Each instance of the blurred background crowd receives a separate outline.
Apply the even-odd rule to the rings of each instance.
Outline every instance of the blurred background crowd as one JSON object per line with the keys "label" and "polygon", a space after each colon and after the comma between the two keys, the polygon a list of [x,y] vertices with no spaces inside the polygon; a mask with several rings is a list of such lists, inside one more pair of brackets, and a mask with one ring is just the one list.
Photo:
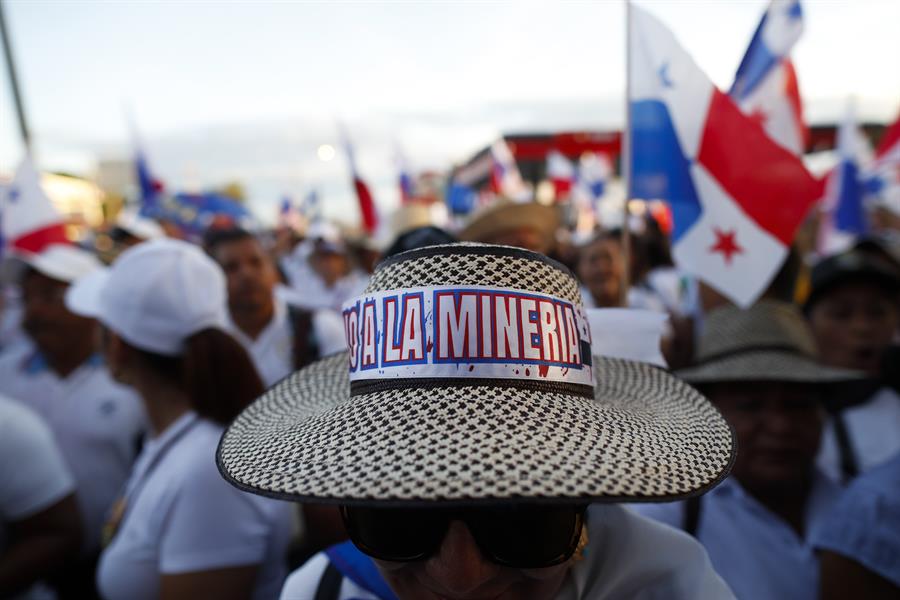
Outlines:
{"label": "blurred background crowd", "polygon": [[[647,144],[640,93],[631,92],[628,118],[617,127],[547,127],[537,118],[512,133],[486,136],[440,169],[392,144],[392,167],[374,186],[358,161],[353,128],[342,120],[310,148],[316,161],[341,165],[339,189],[307,180],[260,200],[239,176],[185,186],[185,178],[164,181],[154,159],[165,152],[136,133],[126,157],[102,158],[79,175],[47,168],[54,151],[28,126],[27,83],[32,75],[15,77],[17,25],[37,18],[25,3],[3,2],[5,54],[14,92],[4,96],[3,129],[23,148],[14,161],[0,164],[0,224],[3,238],[2,295],[0,295],[0,597],[138,597],[131,581],[114,576],[122,563],[146,574],[193,574],[197,579],[176,582],[150,596],[187,597],[202,584],[217,597],[277,597],[283,578],[316,552],[346,537],[337,512],[327,506],[224,502],[218,518],[183,523],[186,538],[159,552],[167,561],[113,545],[115,557],[100,557],[123,517],[141,520],[118,502],[123,497],[165,492],[134,484],[155,471],[163,440],[146,434],[181,421],[167,420],[166,406],[148,398],[183,395],[198,414],[224,426],[237,413],[206,411],[198,381],[216,380],[241,407],[279,380],[319,358],[346,349],[342,304],[362,293],[380,260],[414,248],[464,241],[525,247],[562,262],[578,279],[585,308],[644,308],[667,317],[661,350],[671,370],[687,369],[684,376],[717,404],[737,432],[739,456],[733,475],[743,487],[718,489],[697,505],[676,509],[661,504],[643,512],[695,534],[739,598],[816,598],[862,568],[873,593],[895,598],[900,585],[900,521],[895,495],[893,508],[847,506],[876,519],[893,519],[893,541],[879,542],[879,561],[812,536],[816,523],[835,519],[844,487],[888,465],[881,478],[897,491],[900,482],[900,121],[895,113],[873,111],[865,97],[831,112],[831,118],[809,124],[798,85],[790,48],[801,47],[805,13],[814,14],[821,4],[800,2],[749,3],[756,18],[764,11],[728,99],[752,135],[731,132],[731,155],[761,182],[728,184],[703,153],[665,158],[665,142]],[[109,317],[81,312],[68,289],[119,256],[159,240],[180,239],[178,264],[133,266],[121,297],[137,298],[138,314]],[[714,230],[715,236],[695,242],[704,215],[716,214],[694,170],[693,202],[679,195],[680,172],[662,164],[703,163],[762,232],[747,225]],[[223,297],[209,295],[222,337],[168,349],[169,340],[187,338],[204,277],[223,278]],[[755,371],[752,364],[708,373],[702,367],[741,353],[742,344],[762,353],[792,350],[822,368],[787,364],[784,373]],[[170,474],[197,502],[237,492],[197,475],[212,464],[215,442],[193,435],[211,462],[191,475]],[[239,557],[190,543],[231,521],[249,552]],[[896,112],[900,85],[895,44],[885,54],[886,103]],[[683,72],[651,68],[663,89]],[[893,3],[864,6],[897,17]],[[681,136],[680,108],[667,106]],[[260,567],[216,578],[236,565]],[[161,527],[147,506],[145,528]],[[441,146],[439,135],[411,146]],[[751,566],[727,555],[745,551]]]}

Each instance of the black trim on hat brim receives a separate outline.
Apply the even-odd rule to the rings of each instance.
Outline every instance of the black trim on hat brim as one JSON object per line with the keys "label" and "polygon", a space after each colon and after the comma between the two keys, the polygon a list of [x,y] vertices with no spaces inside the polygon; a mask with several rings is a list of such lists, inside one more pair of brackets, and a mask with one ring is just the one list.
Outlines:
{"label": "black trim on hat brim", "polygon": [[570,276],[577,281],[577,278],[567,266],[543,254],[517,247],[491,244],[476,244],[469,242],[459,242],[461,243],[432,246],[410,250],[388,257],[379,263],[379,268],[388,266],[393,264],[426,257],[449,255],[453,256],[464,255],[477,255],[509,257],[543,263],[552,267]]}
{"label": "black trim on hat brim", "polygon": [[[615,496],[544,496],[536,497],[514,496],[502,498],[474,498],[437,500],[433,499],[401,499],[345,498],[301,495],[284,492],[275,492],[247,485],[231,476],[222,461],[222,448],[229,427],[226,427],[216,447],[215,462],[220,474],[227,483],[242,491],[267,498],[303,504],[314,504],[336,506],[367,506],[403,508],[504,506],[518,504],[541,505],[611,504],[622,503],[660,503],[684,500],[705,494],[721,484],[730,474],[735,463],[738,451],[738,440],[733,425],[722,417],[728,429],[731,441],[731,449],[728,461],[717,477],[706,484],[689,492],[652,496],[619,495]],[[694,385],[679,378],[670,369],[647,363],[617,358],[623,363],[640,364],[664,372],[696,390]],[[283,377],[279,383],[293,376],[295,372]],[[497,380],[488,380],[491,385],[497,385]],[[333,356],[345,351],[338,351],[328,356]],[[587,400],[595,401],[593,395]]]}
{"label": "black trim on hat brim", "polygon": [[726,421],[732,441],[729,459],[725,467],[715,479],[697,489],[685,493],[656,496],[577,496],[535,497],[513,496],[502,498],[478,498],[435,500],[356,498],[344,498],[300,495],[266,490],[245,484],[232,477],[221,462],[221,451],[225,436],[225,432],[220,438],[216,451],[215,460],[218,471],[227,483],[244,492],[272,499],[302,504],[313,504],[333,506],[344,506],[404,508],[486,507],[491,507],[522,504],[533,505],[569,505],[639,503],[645,504],[662,503],[685,500],[706,494],[719,485],[730,475],[736,460],[738,449],[738,440],[733,426]]}

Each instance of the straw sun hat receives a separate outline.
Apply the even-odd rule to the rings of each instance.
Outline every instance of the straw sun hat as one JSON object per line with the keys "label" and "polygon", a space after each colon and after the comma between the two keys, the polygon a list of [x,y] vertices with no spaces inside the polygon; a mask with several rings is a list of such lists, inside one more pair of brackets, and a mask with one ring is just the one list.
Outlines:
{"label": "straw sun hat", "polygon": [[549,245],[552,241],[560,224],[560,215],[557,207],[544,205],[534,201],[524,202],[518,202],[501,197],[475,212],[467,224],[459,233],[459,239],[466,241],[490,241],[491,237],[506,231],[527,227],[537,231],[544,244]]}
{"label": "straw sun hat", "polygon": [[855,384],[863,379],[863,374],[856,371],[827,367],[819,363],[816,345],[808,326],[798,308],[791,304],[772,300],[761,300],[749,309],[742,310],[732,306],[722,307],[710,313],[704,326],[705,330],[699,341],[695,366],[676,372],[679,377],[693,384],[733,381],[780,381],[802,383],[842,383]]}
{"label": "straw sun hat", "polygon": [[631,360],[591,357],[590,334],[581,305],[577,281],[565,267],[539,254],[507,246],[456,244],[408,251],[381,262],[363,296],[347,304],[344,313],[350,351],[327,357],[287,377],[245,410],[224,433],[216,456],[222,476],[241,489],[278,498],[322,503],[415,505],[443,503],[635,501],[677,499],[707,490],[724,478],[733,459],[734,446],[730,429],[716,409],[694,389],[654,365]]}

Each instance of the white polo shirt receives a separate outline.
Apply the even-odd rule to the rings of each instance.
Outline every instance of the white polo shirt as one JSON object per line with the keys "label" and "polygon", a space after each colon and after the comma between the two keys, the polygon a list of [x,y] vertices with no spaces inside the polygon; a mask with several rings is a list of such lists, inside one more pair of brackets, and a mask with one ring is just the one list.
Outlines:
{"label": "white polo shirt", "polygon": [[[52,433],[40,417],[17,401],[0,395],[0,499],[0,556],[4,552],[7,542],[6,531],[8,524],[28,518],[52,506],[75,491],[75,484],[53,439]],[[42,597],[37,585],[19,595],[19,599]]]}
{"label": "white polo shirt", "polygon": [[0,392],[21,402],[38,413],[49,426],[77,485],[77,496],[85,528],[85,552],[99,548],[101,530],[109,508],[119,493],[130,472],[141,439],[146,428],[146,418],[141,400],[132,390],[113,381],[99,355],[93,356],[66,377],[61,379],[49,366],[41,355],[30,342],[0,355]]}
{"label": "white polo shirt", "polygon": [[160,576],[253,565],[259,565],[253,598],[275,598],[286,574],[285,555],[291,531],[291,504],[241,492],[222,479],[215,463],[215,452],[223,430],[221,426],[189,412],[181,417],[156,438],[149,440],[136,463],[125,490],[126,508],[118,532],[103,553],[98,569],[97,580],[101,595],[109,600],[146,600],[159,598]]}
{"label": "white polo shirt", "polygon": [[[229,323],[231,333],[244,347],[250,355],[266,387],[273,385],[295,370],[293,357],[294,339],[293,327],[289,317],[287,302],[282,297],[280,292],[275,293],[275,312],[273,318],[256,339],[252,339],[242,332],[233,322]],[[335,312],[325,309],[317,309],[312,314],[312,333],[315,337],[321,357],[347,348],[342,318]]]}
{"label": "white polo shirt", "polygon": [[[740,600],[772,599],[813,600],[818,599],[818,559],[807,537],[833,505],[840,493],[840,488],[819,473],[807,502],[805,516],[805,537],[800,537],[793,528],[746,492],[733,476],[701,497],[701,508],[697,529],[697,537],[709,554],[713,566],[731,587]],[[675,527],[681,527],[685,519],[685,502],[631,504],[630,510]]]}
{"label": "white polo shirt", "polygon": [[[574,562],[555,600],[727,600],[735,598],[726,584],[715,572],[704,549],[691,537],[677,530],[638,516],[617,505],[592,505],[588,511],[588,527],[589,541],[582,560]],[[320,552],[287,579],[280,600],[308,600],[314,597],[323,573],[328,564],[328,557]],[[380,600],[375,596],[346,578],[341,583],[338,600]]]}
{"label": "white polo shirt", "polygon": [[[842,415],[847,431],[851,448],[856,459],[860,474],[864,473],[892,458],[900,452],[900,396],[890,387],[882,387],[872,397],[862,404],[843,410]],[[835,482],[841,482],[840,453],[833,422],[829,420],[824,428],[817,463],[818,467]]]}

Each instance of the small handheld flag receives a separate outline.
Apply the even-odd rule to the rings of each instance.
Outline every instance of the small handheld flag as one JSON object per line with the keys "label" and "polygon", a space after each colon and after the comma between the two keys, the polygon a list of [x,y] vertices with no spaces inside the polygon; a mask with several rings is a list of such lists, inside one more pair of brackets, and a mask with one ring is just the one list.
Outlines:
{"label": "small handheld flag", "polygon": [[800,0],[773,0],[760,22],[737,71],[730,95],[744,113],[760,123],[770,137],[783,147],[797,155],[802,155],[809,134],[803,119],[801,102],[796,74],[788,53],[803,33],[803,15]]}
{"label": "small handheld flag", "polygon": [[17,170],[13,180],[0,196],[0,227],[2,227],[2,237],[8,247],[15,251],[33,253],[39,253],[52,244],[68,244],[64,221],[41,186],[39,176],[35,169],[30,157],[26,156]]}
{"label": "small handheld flag", "polygon": [[371,235],[375,232],[378,227],[379,218],[373,197],[367,185],[360,176],[356,164],[354,150],[349,138],[342,129],[344,146],[353,182],[354,189],[356,193],[359,205],[363,228],[365,232]]}

